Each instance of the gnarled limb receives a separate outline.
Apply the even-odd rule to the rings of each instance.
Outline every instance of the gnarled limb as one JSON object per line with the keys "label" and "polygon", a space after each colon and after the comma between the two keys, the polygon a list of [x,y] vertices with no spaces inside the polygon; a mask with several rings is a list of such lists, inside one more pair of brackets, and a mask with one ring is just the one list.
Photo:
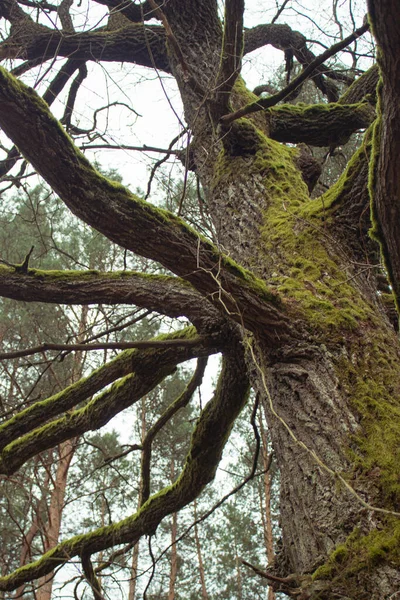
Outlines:
{"label": "gnarled limb", "polygon": [[[289,25],[285,24],[262,24],[245,31],[245,36],[244,55],[266,45],[270,45],[285,52],[290,51],[304,68],[314,61],[316,57],[312,51],[307,47],[307,40],[305,36],[297,31],[293,31]],[[338,90],[336,86],[333,82],[326,79],[326,75],[333,78],[335,75],[334,71],[324,66],[319,66],[315,71],[313,80],[322,93],[327,96],[330,102],[336,102],[339,96]]]}
{"label": "gnarled limb", "polygon": [[[0,455],[0,472],[8,475],[14,472],[27,460],[38,453],[68,439],[99,428],[104,425],[114,416],[135,402],[161,382],[167,376],[174,372],[177,364],[198,356],[205,356],[218,350],[201,342],[196,346],[189,346],[128,351],[123,353],[110,363],[99,369],[88,377],[70,386],[58,394],[36,404],[18,414],[0,427],[3,450]],[[73,407],[121,376],[122,380],[114,384],[110,389],[95,397],[82,407],[72,410]],[[174,335],[174,340],[180,336],[184,340],[193,335],[193,328],[188,328]],[[50,421],[51,416],[59,415],[63,411],[68,411],[63,417]],[[47,423],[43,425],[44,413]]]}
{"label": "gnarled limb", "polygon": [[[369,29],[368,23],[365,23],[351,34],[351,35],[332,46],[317,57],[305,67],[301,74],[294,79],[282,90],[275,95],[268,98],[262,98],[245,106],[241,109],[233,113],[225,115],[220,120],[226,125],[237,119],[242,117],[276,105],[280,101],[285,99],[303,83],[307,79],[311,76],[315,79],[315,74],[323,63],[329,58],[346,47]],[[328,95],[328,100],[333,103],[338,99],[338,95],[332,96]]]}
{"label": "gnarled limb", "polygon": [[193,432],[190,449],[182,472],[175,483],[155,494],[133,515],[115,524],[100,528],[91,533],[77,536],[60,543],[39,560],[23,567],[4,577],[0,577],[0,590],[9,591],[13,590],[23,583],[34,580],[51,572],[58,566],[64,564],[74,557],[91,554],[119,544],[134,543],[144,535],[153,534],[161,520],[167,515],[177,511],[197,497],[208,483],[213,480],[227,440],[234,422],[247,400],[249,386],[245,366],[239,343],[236,353],[224,356],[222,369],[216,391],[213,398],[203,410]]}
{"label": "gnarled limb", "polygon": [[189,284],[180,278],[161,275],[150,275],[129,271],[117,271],[112,273],[92,271],[49,271],[29,269],[27,273],[18,273],[11,267],[0,265],[0,296],[28,302],[37,302],[84,305],[93,304],[133,304],[173,318],[183,316],[187,317],[199,330],[208,330],[218,328],[223,322],[223,316]]}
{"label": "gnarled limb", "polygon": [[345,144],[353,133],[360,129],[365,129],[375,120],[375,112],[371,105],[367,103],[347,105],[336,103],[331,104],[301,105],[282,105],[266,110],[266,116],[269,123],[271,138],[284,143],[298,143],[302,142],[312,146],[335,146]]}
{"label": "gnarled limb", "polygon": [[128,62],[169,72],[169,61],[165,45],[165,33],[163,28],[159,26],[134,24],[115,31],[97,30],[69,35],[65,35],[61,32],[33,23],[29,34],[25,29],[22,40],[20,34],[15,37],[11,36],[0,44],[0,59],[9,58],[20,58],[31,61],[40,58],[42,62],[58,56],[87,61],[103,61]]}
{"label": "gnarled limb", "polygon": [[375,106],[376,102],[376,89],[379,78],[379,70],[377,65],[375,64],[354,81],[350,87],[346,91],[338,100],[338,104],[351,104],[363,101],[364,100],[369,102]]}
{"label": "gnarled limb", "polygon": [[290,329],[290,325],[279,300],[262,281],[255,278],[251,272],[240,269],[234,262],[222,255],[214,245],[203,239],[179,218],[168,212],[154,207],[136,197],[121,185],[110,181],[97,172],[83,155],[75,146],[35,92],[16,80],[6,70],[0,69],[0,125],[30,162],[77,216],[118,244],[140,255],[157,261],[188,281],[215,304],[227,312],[236,320],[251,328],[263,327],[264,335],[272,340],[281,342]]}

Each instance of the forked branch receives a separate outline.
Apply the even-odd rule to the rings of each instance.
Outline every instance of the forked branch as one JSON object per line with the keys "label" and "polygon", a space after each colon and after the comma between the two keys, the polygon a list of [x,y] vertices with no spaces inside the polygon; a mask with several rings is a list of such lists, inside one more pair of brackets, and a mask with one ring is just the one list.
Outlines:
{"label": "forked branch", "polygon": [[214,397],[203,410],[193,433],[189,452],[182,472],[174,483],[153,496],[133,515],[115,524],[100,528],[91,533],[74,537],[59,544],[47,553],[39,560],[23,567],[4,577],[0,577],[0,591],[12,591],[23,583],[34,580],[51,572],[58,566],[64,564],[76,556],[89,555],[120,544],[133,543],[145,535],[153,534],[164,517],[179,510],[197,497],[203,489],[214,477],[225,445],[234,422],[247,400],[249,386],[243,357],[238,340],[236,353],[224,357],[222,370]]}

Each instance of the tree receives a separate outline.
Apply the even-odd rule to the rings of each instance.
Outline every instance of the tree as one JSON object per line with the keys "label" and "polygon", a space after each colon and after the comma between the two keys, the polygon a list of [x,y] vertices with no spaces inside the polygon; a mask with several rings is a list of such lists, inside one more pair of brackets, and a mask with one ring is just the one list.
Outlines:
{"label": "tree", "polygon": [[[77,217],[126,250],[158,262],[173,275],[145,275],[125,270],[111,273],[98,271],[48,272],[31,267],[28,255],[21,264],[5,264],[0,271],[0,294],[29,302],[134,304],[170,317],[186,317],[193,325],[143,343],[123,353],[64,392],[24,409],[1,426],[0,470],[8,475],[37,453],[103,424],[119,411],[137,401],[186,360],[221,352],[224,360],[213,398],[203,409],[193,431],[185,465],[173,484],[150,496],[138,511],[121,521],[61,542],[40,560],[0,578],[0,589],[8,590],[45,575],[68,560],[79,558],[97,599],[101,593],[90,555],[115,546],[135,544],[143,535],[153,535],[162,519],[193,501],[213,478],[232,426],[246,402],[250,383],[265,406],[281,480],[282,551],[276,555],[275,569],[263,575],[276,589],[296,598],[392,599],[400,587],[399,381],[399,340],[387,312],[399,304],[400,282],[398,145],[400,140],[398,56],[400,9],[396,0],[368,0],[369,20],[316,58],[303,35],[276,21],[288,3],[284,2],[271,22],[243,29],[244,0],[226,0],[224,19],[220,18],[217,0],[173,0],[159,4],[154,0],[138,4],[116,0],[94,0],[89,6],[102,5],[125,19],[87,30],[71,17],[71,0],[54,4],[32,0],[2,0],[0,14],[10,26],[0,47],[0,57],[26,61],[14,67],[14,75],[0,69],[0,126],[14,144],[3,163],[3,170],[16,163],[20,152]],[[171,74],[177,82],[192,142],[185,152],[175,152],[197,174],[216,235],[210,242],[177,215],[160,209],[100,174],[74,144],[47,107],[76,71],[62,121],[71,134],[82,133],[70,122],[77,89],[85,75],[86,61],[125,61]],[[304,66],[300,77],[266,100],[249,92],[240,76],[242,55],[269,44],[284,50],[288,72],[294,58]],[[336,147],[361,128],[367,130],[362,143],[337,182],[320,198],[309,200],[315,164],[310,154],[294,144]],[[344,73],[326,60],[350,46],[353,58],[362,54],[355,44],[371,27],[378,49],[378,64],[360,75],[358,66]],[[62,57],[67,58],[42,99],[16,77],[36,65]],[[310,106],[277,105],[310,76],[329,102]],[[348,82],[352,83],[339,99],[335,80]],[[48,13],[46,24],[34,22],[35,11]]]}

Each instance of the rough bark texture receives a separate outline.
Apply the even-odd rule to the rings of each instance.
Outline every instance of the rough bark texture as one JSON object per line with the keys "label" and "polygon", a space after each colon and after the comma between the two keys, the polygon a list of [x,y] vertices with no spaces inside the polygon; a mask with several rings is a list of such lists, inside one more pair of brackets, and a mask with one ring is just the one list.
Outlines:
{"label": "rough bark texture", "polygon": [[379,46],[378,63],[381,74],[381,82],[379,86],[379,118],[375,127],[374,152],[371,179],[371,190],[374,196],[373,203],[373,214],[376,220],[375,224],[375,235],[380,242],[390,279],[396,297],[397,307],[400,303],[400,187],[398,174],[400,165],[400,111],[399,104],[400,82],[399,38],[400,34],[400,11],[398,3],[394,1],[384,2],[370,1],[369,6],[372,25]]}
{"label": "rough bark texture", "polygon": [[[153,534],[160,520],[193,500],[214,476],[228,434],[246,399],[248,375],[266,407],[274,450],[281,475],[281,514],[283,550],[276,560],[274,587],[299,600],[390,600],[400,587],[399,560],[400,525],[399,440],[400,398],[400,345],[378,295],[375,276],[358,259],[373,252],[366,241],[366,225],[358,226],[372,188],[380,238],[393,287],[398,281],[398,156],[399,41],[400,13],[396,2],[370,1],[372,23],[381,51],[381,109],[372,150],[370,136],[336,185],[322,197],[312,201],[298,168],[298,152],[273,139],[265,114],[236,120],[224,127],[219,120],[226,111],[229,86],[219,88],[215,82],[236,80],[238,60],[221,60],[223,33],[215,1],[172,0],[162,5],[162,18],[170,29],[168,68],[177,80],[192,135],[191,151],[218,238],[218,247],[200,237],[180,219],[150,206],[98,174],[67,138],[36,94],[0,70],[0,126],[78,217],[125,248],[162,263],[189,286],[233,325],[223,331],[217,318],[212,323],[220,337],[194,347],[160,351],[127,353],[77,387],[87,395],[99,390],[99,379],[111,383],[116,372],[124,379],[88,405],[97,428],[110,414],[134,402],[172,371],[180,360],[208,354],[221,346],[225,354],[223,371],[213,400],[204,409],[195,428],[185,467],[173,485],[148,499],[136,514],[118,524],[62,543],[29,568],[0,579],[0,589],[12,590],[28,578],[41,577],[70,557],[86,557],[113,544],[134,543],[143,535]],[[327,125],[320,130],[294,117],[296,110],[280,107],[274,114],[288,112],[288,129],[303,128],[312,143],[341,142],[337,123],[350,134],[348,109],[354,116],[354,129],[370,125],[371,107],[328,106],[310,109]],[[91,428],[78,408],[65,423],[51,421],[39,435],[44,444],[53,444],[61,433],[67,437]],[[3,450],[1,466],[8,473],[30,454],[35,429]],[[13,295],[30,296],[20,283],[32,278],[31,299],[39,297],[36,271],[16,266],[0,272],[13,282]],[[310,60],[302,38],[287,30],[288,40],[262,42],[293,48],[306,62]],[[232,91],[232,109],[255,100],[238,78]],[[336,97],[320,69],[316,75],[322,89]],[[342,233],[346,214],[351,220],[352,239]],[[95,275],[93,283],[110,295],[103,277]],[[374,155],[369,190],[366,182],[370,152]],[[132,45],[132,53],[144,65],[148,57]],[[82,298],[91,291],[78,282],[75,293]],[[66,390],[54,412],[71,401]],[[180,280],[172,282],[171,297],[183,286]],[[19,436],[26,431],[14,428],[18,419],[7,426]],[[54,283],[54,298],[66,284],[63,279],[61,286]],[[37,44],[41,43],[48,32],[38,33]],[[92,32],[93,40],[109,34]],[[112,33],[124,39],[126,29]],[[335,114],[346,115],[345,121],[335,120]],[[149,306],[157,302],[149,291]],[[25,42],[26,53],[36,45]],[[32,406],[32,424],[38,417]],[[179,332],[182,341],[191,334]],[[261,40],[266,28],[257,30]]]}

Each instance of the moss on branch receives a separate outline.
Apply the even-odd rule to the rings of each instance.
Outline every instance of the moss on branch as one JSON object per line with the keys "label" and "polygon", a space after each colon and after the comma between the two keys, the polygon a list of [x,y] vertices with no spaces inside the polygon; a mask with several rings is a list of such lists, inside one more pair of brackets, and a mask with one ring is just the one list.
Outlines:
{"label": "moss on branch", "polygon": [[[167,349],[153,348],[123,352],[111,362],[96,370],[92,374],[53,396],[37,403],[20,412],[0,426],[1,445],[0,464],[0,472],[10,474],[20,467],[24,462],[39,452],[72,437],[100,427],[106,423],[116,414],[129,406],[157,385],[163,379],[174,371],[178,363],[199,356],[205,356],[218,350],[199,343],[199,347],[175,347]],[[195,327],[189,327],[178,332],[157,336],[157,340],[165,340],[178,339],[187,340],[197,335]],[[86,404],[75,410],[70,410],[117,379],[120,379],[110,389],[95,397]],[[57,419],[49,420],[62,413],[66,413]]]}
{"label": "moss on branch", "polygon": [[235,420],[247,401],[249,384],[239,342],[236,344],[237,354],[224,357],[223,366],[216,391],[213,398],[203,410],[193,432],[191,444],[182,473],[173,484],[150,497],[137,513],[115,524],[100,528],[89,534],[78,535],[61,543],[45,554],[39,560],[19,568],[8,576],[0,577],[0,590],[9,591],[13,590],[23,583],[31,581],[51,572],[58,566],[85,552],[92,553],[120,544],[135,542],[142,536],[154,534],[159,523],[167,515],[177,511],[197,497],[206,485],[213,479],[227,439]]}
{"label": "moss on branch", "polygon": [[369,103],[361,102],[349,105],[336,103],[310,105],[301,103],[294,105],[288,104],[266,109],[266,115],[269,125],[270,137],[278,141],[288,143],[298,143],[302,142],[314,146],[337,146],[345,144],[353,133],[360,129],[366,129],[375,118],[375,111]]}

